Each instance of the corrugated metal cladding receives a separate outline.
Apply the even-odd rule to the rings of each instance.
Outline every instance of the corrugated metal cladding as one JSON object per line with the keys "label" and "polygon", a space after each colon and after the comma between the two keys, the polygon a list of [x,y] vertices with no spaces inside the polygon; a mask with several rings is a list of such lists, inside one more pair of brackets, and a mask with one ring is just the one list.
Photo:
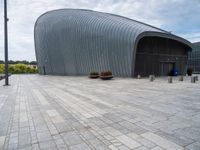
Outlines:
{"label": "corrugated metal cladding", "polygon": [[200,42],[197,42],[192,44],[193,49],[192,52],[189,53],[188,62],[188,66],[193,68],[195,73],[200,73]]}
{"label": "corrugated metal cladding", "polygon": [[123,17],[115,15],[104,13],[87,10],[73,9],[62,9],[48,12],[40,16],[35,25],[35,45],[37,62],[40,74],[70,75],[86,75],[93,71],[99,71],[111,70],[115,76],[122,76],[131,77],[134,73],[134,67],[137,43],[138,43],[139,39],[145,36],[159,36],[176,40],[189,46],[189,42],[181,38],[171,34],[163,30]]}

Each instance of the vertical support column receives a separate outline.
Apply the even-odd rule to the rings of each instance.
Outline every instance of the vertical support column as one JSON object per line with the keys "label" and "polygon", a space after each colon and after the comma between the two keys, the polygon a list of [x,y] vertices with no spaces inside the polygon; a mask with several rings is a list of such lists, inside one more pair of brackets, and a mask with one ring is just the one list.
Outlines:
{"label": "vertical support column", "polygon": [[5,40],[4,38],[5,43],[4,47],[5,45],[5,85],[9,85],[8,72],[8,39],[7,24],[8,20],[7,15],[7,0],[4,0],[4,32]]}

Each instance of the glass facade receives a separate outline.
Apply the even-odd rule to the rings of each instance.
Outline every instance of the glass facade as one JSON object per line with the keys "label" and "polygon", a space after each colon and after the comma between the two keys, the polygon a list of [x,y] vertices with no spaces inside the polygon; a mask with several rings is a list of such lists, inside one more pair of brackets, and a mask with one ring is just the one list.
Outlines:
{"label": "glass facade", "polygon": [[188,62],[188,67],[192,67],[194,71],[194,73],[200,73],[200,42],[196,42],[198,43],[193,43],[193,48],[192,52],[189,53]]}

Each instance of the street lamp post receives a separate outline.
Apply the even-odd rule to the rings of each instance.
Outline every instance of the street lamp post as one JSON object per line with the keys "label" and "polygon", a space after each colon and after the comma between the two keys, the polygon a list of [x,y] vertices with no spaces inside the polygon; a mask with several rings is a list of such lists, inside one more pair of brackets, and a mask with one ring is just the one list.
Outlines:
{"label": "street lamp post", "polygon": [[5,45],[5,85],[9,85],[8,72],[8,37],[7,24],[8,20],[7,15],[7,0],[4,0],[4,34],[5,38],[4,39],[5,43],[4,47]]}

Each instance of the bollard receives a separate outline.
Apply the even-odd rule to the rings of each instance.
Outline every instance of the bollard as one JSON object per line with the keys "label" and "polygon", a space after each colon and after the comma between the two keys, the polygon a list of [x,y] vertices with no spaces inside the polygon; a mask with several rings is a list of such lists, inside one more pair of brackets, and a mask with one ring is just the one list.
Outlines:
{"label": "bollard", "polygon": [[153,80],[155,80],[155,75],[153,75]]}
{"label": "bollard", "polygon": [[141,79],[141,75],[137,75],[137,79]]}
{"label": "bollard", "polygon": [[181,76],[183,75],[179,76],[179,81],[183,81],[183,76]]}
{"label": "bollard", "polygon": [[155,76],[153,75],[149,75],[149,79],[152,83],[155,79]]}
{"label": "bollard", "polygon": [[195,76],[191,76],[191,83],[195,83],[195,78],[196,80]]}
{"label": "bollard", "polygon": [[198,76],[195,76],[195,81],[198,81]]}
{"label": "bollard", "polygon": [[170,76],[168,76],[168,83],[172,83],[172,77]]}

